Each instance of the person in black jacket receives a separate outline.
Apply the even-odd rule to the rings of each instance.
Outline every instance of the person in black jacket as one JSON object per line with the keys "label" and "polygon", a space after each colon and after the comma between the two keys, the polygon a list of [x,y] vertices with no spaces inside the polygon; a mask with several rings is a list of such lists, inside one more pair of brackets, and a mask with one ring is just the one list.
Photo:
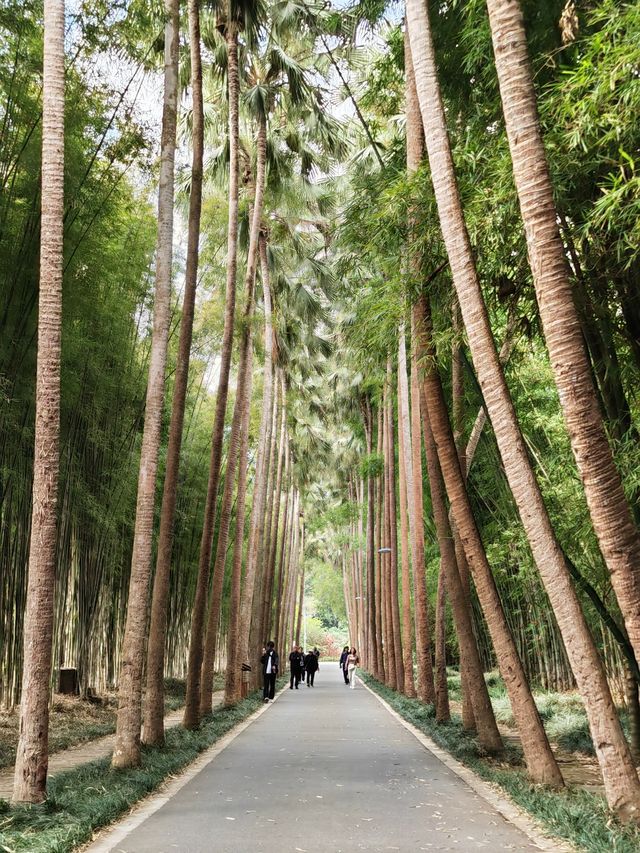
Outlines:
{"label": "person in black jacket", "polygon": [[340,657],[339,664],[343,674],[345,684],[348,685],[349,683],[349,679],[347,667],[347,661],[349,654],[349,646],[345,646]]}
{"label": "person in black jacket", "polygon": [[307,676],[307,686],[313,687],[315,674],[319,667],[317,655],[312,651],[306,655],[304,659]]}
{"label": "person in black jacket", "polygon": [[304,662],[299,647],[294,646],[292,651],[289,656],[290,674],[290,689],[293,689],[295,682],[295,689],[299,689],[299,685],[304,669]]}
{"label": "person in black jacket", "polygon": [[268,702],[269,700],[273,700],[275,693],[275,686],[279,663],[279,658],[273,641],[269,641],[263,652],[261,659],[263,674],[263,696],[264,702]]}

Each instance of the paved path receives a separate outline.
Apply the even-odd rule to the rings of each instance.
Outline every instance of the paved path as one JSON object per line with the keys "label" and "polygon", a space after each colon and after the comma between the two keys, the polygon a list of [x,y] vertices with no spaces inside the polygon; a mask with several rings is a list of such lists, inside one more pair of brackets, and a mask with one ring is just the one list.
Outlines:
{"label": "paved path", "polygon": [[272,853],[350,853],[354,851],[446,851],[505,850],[528,851],[539,849],[524,833],[509,822],[426,749],[360,684],[354,691],[344,686],[336,664],[322,664],[314,688],[287,689],[274,703],[172,797],[123,838],[106,843],[103,838],[99,849],[122,853],[246,853],[251,850]]}
{"label": "paved path", "polygon": [[[112,734],[81,743],[50,755],[49,762],[48,777],[51,778],[61,772],[76,768],[80,765],[106,757],[112,754],[115,741],[115,734]],[[0,771],[0,799],[10,800],[13,793],[14,767],[9,767]],[[165,729],[181,724],[185,709],[181,708],[168,714],[164,718]],[[214,706],[221,703],[223,694],[219,692],[213,699]]]}

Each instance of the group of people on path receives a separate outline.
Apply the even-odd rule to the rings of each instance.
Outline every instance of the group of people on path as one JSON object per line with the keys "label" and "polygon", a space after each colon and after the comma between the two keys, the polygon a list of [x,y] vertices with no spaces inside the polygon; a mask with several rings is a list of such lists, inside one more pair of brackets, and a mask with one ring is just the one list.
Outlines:
{"label": "group of people on path", "polygon": [[355,647],[344,646],[342,653],[339,660],[339,665],[343,673],[345,684],[354,689],[356,682],[356,669],[360,662],[359,656]]}
{"label": "group of people on path", "polygon": [[298,689],[300,682],[304,683],[306,678],[307,687],[313,687],[314,683],[315,675],[319,668],[319,658],[320,654],[319,650],[315,648],[305,654],[302,646],[295,646],[289,655],[290,673],[290,689]]}
{"label": "group of people on path", "polygon": [[[315,675],[319,668],[319,659],[320,653],[317,647],[305,654],[301,645],[293,648],[289,656],[290,670],[290,689],[298,689],[301,681],[304,683],[306,675],[306,685],[313,688]],[[262,651],[261,661],[263,676],[263,701],[266,703],[274,699],[276,681],[279,670],[279,657],[273,641],[269,641]]]}
{"label": "group of people on path", "polygon": [[[316,647],[305,654],[302,646],[294,646],[289,656],[290,674],[290,689],[299,689],[300,682],[305,683],[305,677],[307,687],[314,687],[315,675],[319,668],[319,660],[320,652]],[[261,661],[263,676],[263,699],[265,703],[274,699],[276,680],[279,669],[279,657],[273,641],[269,641],[262,651]],[[356,669],[360,662],[359,656],[355,647],[345,646],[339,660],[339,665],[343,673],[345,684],[354,689],[356,682]]]}

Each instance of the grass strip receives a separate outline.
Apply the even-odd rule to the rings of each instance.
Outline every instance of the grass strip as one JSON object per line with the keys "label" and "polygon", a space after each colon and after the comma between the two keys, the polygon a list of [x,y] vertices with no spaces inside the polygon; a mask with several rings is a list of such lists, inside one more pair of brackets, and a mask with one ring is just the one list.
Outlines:
{"label": "grass strip", "polygon": [[12,806],[0,799],[0,850],[6,853],[25,851],[32,853],[66,853],[90,839],[95,831],[113,822],[137,802],[155,789],[169,776],[182,770],[202,752],[259,708],[263,702],[260,691],[234,705],[217,709],[205,719],[198,730],[189,732],[177,726],[167,730],[165,747],[143,747],[141,767],[125,770],[111,770],[109,758],[87,763],[73,770],[56,775],[50,782],[48,799],[44,804]]}
{"label": "grass strip", "polygon": [[592,853],[637,853],[640,849],[640,829],[620,824],[612,814],[603,798],[578,788],[568,788],[559,792],[531,783],[522,765],[521,754],[514,748],[507,750],[503,761],[497,761],[485,755],[473,736],[463,730],[460,717],[453,714],[451,722],[444,724],[436,723],[433,706],[425,705],[418,700],[408,698],[382,684],[366,673],[361,672],[362,679],[405,719],[485,780],[498,786],[520,807],[531,815],[550,834],[570,842],[580,849]]}

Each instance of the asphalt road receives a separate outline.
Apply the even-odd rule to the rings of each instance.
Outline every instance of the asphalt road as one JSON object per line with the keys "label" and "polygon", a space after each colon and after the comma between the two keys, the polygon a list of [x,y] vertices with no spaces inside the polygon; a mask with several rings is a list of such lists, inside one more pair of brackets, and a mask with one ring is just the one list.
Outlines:
{"label": "asphalt road", "polygon": [[424,747],[360,684],[353,691],[344,685],[336,663],[321,663],[314,688],[287,689],[267,710],[161,808],[110,849],[115,853],[243,853],[260,850],[269,853],[337,853],[350,851],[418,851],[533,850],[540,849]]}

